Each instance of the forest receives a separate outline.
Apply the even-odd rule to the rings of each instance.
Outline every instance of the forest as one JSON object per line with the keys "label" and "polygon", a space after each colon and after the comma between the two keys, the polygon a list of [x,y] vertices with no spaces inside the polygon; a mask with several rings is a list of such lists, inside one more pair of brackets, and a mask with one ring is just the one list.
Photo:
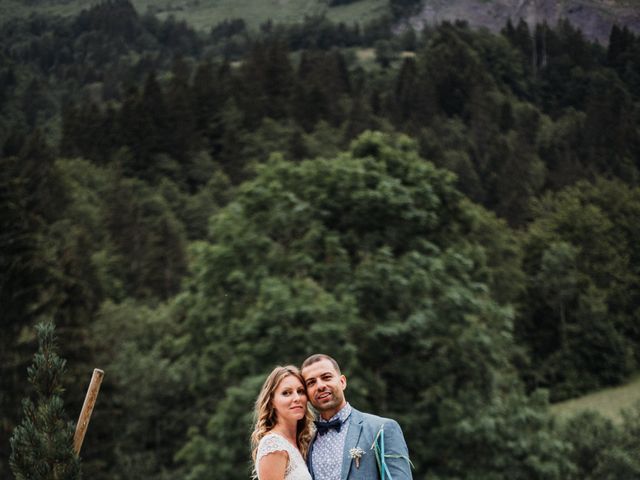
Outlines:
{"label": "forest", "polygon": [[38,397],[26,374],[38,347],[36,324],[54,322],[59,356],[66,360],[62,395],[68,422],[76,421],[93,367],[106,374],[79,461],[83,477],[94,479],[247,479],[251,469],[249,443],[253,404],[264,377],[276,364],[301,363],[309,354],[321,351],[338,358],[349,381],[347,398],[356,408],[395,418],[403,428],[417,480],[640,479],[640,405],[617,424],[596,413],[582,413],[560,423],[549,411],[550,404],[630,380],[640,369],[640,35],[614,25],[607,46],[592,42],[566,20],[555,25],[508,22],[499,34],[448,21],[418,31],[394,29],[394,18],[416,1],[392,0],[391,15],[363,24],[336,23],[319,16],[291,24],[264,23],[255,32],[241,19],[226,19],[204,33],[179,20],[138,13],[128,0],[105,0],[71,17],[33,15],[0,23],[0,478],[10,478],[11,435],[23,419],[23,398]]}

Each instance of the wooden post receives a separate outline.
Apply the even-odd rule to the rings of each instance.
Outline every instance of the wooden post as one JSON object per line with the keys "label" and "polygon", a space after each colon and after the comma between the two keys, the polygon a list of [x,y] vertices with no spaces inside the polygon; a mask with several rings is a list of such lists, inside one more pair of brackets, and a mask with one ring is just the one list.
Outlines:
{"label": "wooden post", "polygon": [[104,375],[104,371],[96,368],[93,372],[89,387],[87,391],[85,399],[76,427],[73,443],[73,447],[76,455],[79,455],[80,451],[88,426],[93,409],[95,405],[100,386]]}

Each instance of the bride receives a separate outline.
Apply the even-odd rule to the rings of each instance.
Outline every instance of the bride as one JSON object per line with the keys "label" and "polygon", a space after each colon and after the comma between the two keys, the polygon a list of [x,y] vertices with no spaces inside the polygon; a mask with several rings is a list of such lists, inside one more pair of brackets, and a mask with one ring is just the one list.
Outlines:
{"label": "bride", "polygon": [[254,411],[254,429],[251,436],[252,456],[254,464],[253,478],[261,480],[312,480],[305,461],[312,436],[312,414],[307,405],[307,397],[303,379],[295,366],[278,366],[267,377],[257,398]]}

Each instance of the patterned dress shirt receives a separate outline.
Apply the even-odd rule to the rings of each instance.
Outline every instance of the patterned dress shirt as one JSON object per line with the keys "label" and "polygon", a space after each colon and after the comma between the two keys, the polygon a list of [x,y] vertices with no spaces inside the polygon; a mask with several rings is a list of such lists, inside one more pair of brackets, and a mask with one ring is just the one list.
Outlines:
{"label": "patterned dress shirt", "polygon": [[[311,461],[315,480],[340,480],[345,442],[352,409],[348,402],[339,412],[327,421],[332,421],[339,418],[342,422],[341,428],[339,432],[335,429],[331,429],[323,435],[317,435],[313,445],[313,451]],[[324,422],[323,418],[319,418],[319,421]]]}

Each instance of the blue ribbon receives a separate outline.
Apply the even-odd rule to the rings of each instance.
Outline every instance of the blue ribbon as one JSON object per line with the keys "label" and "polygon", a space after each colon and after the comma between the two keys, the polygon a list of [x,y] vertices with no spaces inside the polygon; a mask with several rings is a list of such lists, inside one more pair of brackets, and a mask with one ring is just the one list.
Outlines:
{"label": "blue ribbon", "polygon": [[385,454],[384,435],[384,429],[382,425],[371,448],[374,450],[376,459],[380,473],[381,480],[393,480],[386,462],[386,458],[405,458],[413,468],[412,462],[406,456],[398,455]]}

